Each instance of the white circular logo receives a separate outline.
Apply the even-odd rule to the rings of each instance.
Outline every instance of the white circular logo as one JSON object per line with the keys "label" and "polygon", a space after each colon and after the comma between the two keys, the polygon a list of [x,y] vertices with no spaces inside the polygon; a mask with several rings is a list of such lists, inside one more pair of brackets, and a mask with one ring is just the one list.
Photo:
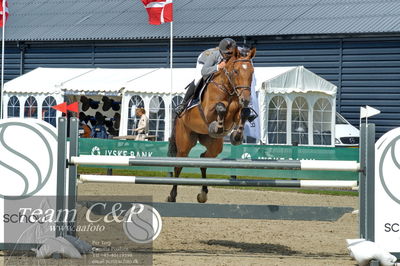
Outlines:
{"label": "white circular logo", "polygon": [[97,146],[94,146],[91,151],[91,155],[101,155],[100,150],[101,149]]}
{"label": "white circular logo", "polygon": [[248,153],[243,153],[241,157],[243,159],[251,159],[251,155]]}
{"label": "white circular logo", "polygon": [[378,164],[379,175],[382,186],[389,197],[394,201],[400,204],[400,193],[398,188],[400,184],[399,171],[400,173],[400,141],[400,135],[392,139],[387,138],[383,145],[378,148],[383,151],[379,159],[379,166]]}
{"label": "white circular logo", "polygon": [[12,199],[24,198],[32,196],[36,194],[44,188],[49,181],[56,173],[56,166],[57,137],[55,133],[55,129],[50,125],[40,120],[36,121],[29,119],[24,120],[20,119],[5,119],[0,121],[0,181],[2,185],[0,188],[0,197]]}
{"label": "white circular logo", "polygon": [[143,204],[138,204],[127,211],[124,217],[123,229],[128,238],[137,243],[143,244],[152,242],[158,237],[161,231],[162,227],[162,220],[160,215],[156,209],[151,206]]}

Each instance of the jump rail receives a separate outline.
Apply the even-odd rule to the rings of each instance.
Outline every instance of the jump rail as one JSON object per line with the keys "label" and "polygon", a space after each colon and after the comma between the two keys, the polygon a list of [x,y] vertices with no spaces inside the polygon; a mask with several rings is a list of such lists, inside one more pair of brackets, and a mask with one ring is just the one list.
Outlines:
{"label": "jump rail", "polygon": [[[374,151],[375,128],[373,124],[361,126],[360,155],[360,163],[353,161],[301,160],[261,160],[200,158],[142,157],[92,156],[88,155],[78,156],[78,122],[77,118],[72,118],[70,126],[71,141],[69,147],[69,156],[60,153],[58,160],[68,164],[69,172],[69,195],[76,195],[76,182],[97,182],[165,185],[184,185],[199,186],[203,185],[226,186],[243,186],[288,187],[319,188],[323,187],[354,188],[358,184],[360,196],[360,237],[370,239],[372,223],[367,218],[374,216],[369,209],[371,199],[365,195],[372,193],[368,189],[374,186],[366,181],[374,177]],[[236,179],[205,179],[156,177],[80,175],[79,180],[76,169],[78,165],[107,166],[130,166],[175,167],[218,168],[255,169],[305,170],[318,171],[350,171],[359,173],[359,181],[305,180],[270,180],[266,179],[260,180],[252,179],[248,180]],[[242,205],[217,204],[219,208],[214,208],[211,204],[175,203],[154,203],[160,213],[169,217],[172,212],[174,217],[205,217],[212,218],[218,216],[212,216],[212,212],[224,213],[224,218],[231,218],[252,219],[258,217],[258,213],[266,213],[264,209],[272,209],[274,213],[268,213],[261,218],[268,219],[293,220],[299,219],[326,220],[335,220],[348,210],[340,207],[340,212],[336,211],[327,215],[323,215],[331,207],[319,207],[323,211],[316,214],[314,207],[308,206],[301,207],[301,216],[293,214],[293,210],[298,210],[300,206],[291,206],[285,211],[285,206],[261,205],[244,206],[240,207],[240,214],[232,212]],[[66,172],[60,167],[59,178],[62,182],[66,182]],[[66,138],[59,138],[59,146],[67,147]],[[64,132],[68,131],[64,123],[59,123],[64,127],[58,129]],[[68,208],[74,206],[75,202],[68,202]],[[182,211],[182,204],[186,204],[186,211]]]}
{"label": "jump rail", "polygon": [[357,161],[311,160],[257,160],[235,159],[198,158],[186,158],[156,157],[128,157],[106,156],[80,155],[82,156],[72,156],[70,160],[70,165],[89,165],[98,166],[102,165],[119,166],[148,166],[171,167],[186,167],[219,168],[254,169],[268,169],[291,170],[331,171],[345,171],[360,172],[360,165]]}
{"label": "jump rail", "polygon": [[191,185],[196,186],[200,185],[215,186],[233,186],[256,187],[286,187],[309,188],[320,188],[324,187],[345,188],[355,188],[357,185],[357,181],[344,181],[322,180],[263,180],[241,179],[210,179],[188,178],[179,178],[157,177],[133,176],[119,176],[97,175],[80,175],[79,181],[83,183],[97,182],[108,183],[121,183],[144,184],[174,185]]}

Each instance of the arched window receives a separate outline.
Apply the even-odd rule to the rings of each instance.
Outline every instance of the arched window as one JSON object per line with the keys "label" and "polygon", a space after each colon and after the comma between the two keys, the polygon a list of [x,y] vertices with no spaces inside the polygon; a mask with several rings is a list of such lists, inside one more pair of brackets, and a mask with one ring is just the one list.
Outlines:
{"label": "arched window", "polygon": [[314,104],[313,113],[313,137],[314,145],[331,145],[331,138],[332,134],[331,130],[332,124],[332,107],[329,101],[326,99],[321,98]]}
{"label": "arched window", "polygon": [[136,95],[135,95],[133,96],[132,96],[129,102],[128,115],[128,130],[127,134],[129,135],[133,135],[133,131],[137,126],[137,124],[140,118],[136,116],[136,108],[144,108],[144,104],[143,100],[140,96]]}
{"label": "arched window", "polygon": [[24,117],[31,118],[37,118],[37,102],[34,96],[29,96],[27,100],[25,101],[24,112]]}
{"label": "arched window", "polygon": [[163,100],[160,96],[153,96],[150,102],[149,115],[149,135],[154,135],[156,136],[156,140],[161,141],[165,140],[164,139],[165,123],[165,104]]}
{"label": "arched window", "polygon": [[269,104],[268,113],[268,140],[269,144],[286,144],[287,120],[287,105],[285,99],[281,96],[276,96],[271,99]]}
{"label": "arched window", "polygon": [[13,96],[9,99],[7,108],[8,112],[8,116],[9,118],[14,117],[19,117],[20,115],[20,104],[19,99],[15,96]]}
{"label": "arched window", "polygon": [[50,96],[49,96],[47,97],[46,97],[42,104],[42,119],[55,127],[56,125],[56,110],[51,107],[57,105],[57,103],[54,97]]}
{"label": "arched window", "polygon": [[298,97],[293,101],[292,108],[292,144],[296,143],[299,144],[308,144],[308,109],[308,104],[305,98],[303,97]]}

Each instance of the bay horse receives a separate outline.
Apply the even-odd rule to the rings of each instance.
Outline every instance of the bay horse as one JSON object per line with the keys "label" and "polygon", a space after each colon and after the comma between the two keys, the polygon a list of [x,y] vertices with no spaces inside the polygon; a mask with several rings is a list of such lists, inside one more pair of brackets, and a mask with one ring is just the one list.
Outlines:
{"label": "bay horse", "polygon": [[[197,107],[187,110],[179,117],[175,118],[171,136],[169,142],[168,155],[171,157],[187,157],[191,149],[196,145],[198,140],[201,144],[206,147],[206,151],[200,155],[200,157],[209,158],[215,158],[222,152],[223,146],[223,138],[232,131],[230,138],[232,145],[238,145],[242,143],[244,134],[244,124],[251,113],[247,107],[251,99],[251,86],[254,69],[251,59],[255,56],[256,49],[252,48],[245,56],[242,56],[237,48],[236,48],[224,68],[215,73],[207,85],[201,99],[201,103]],[[201,192],[197,196],[198,203],[206,203],[208,190],[207,186],[202,186]],[[176,202],[177,192],[177,185],[174,185],[167,199],[168,202]],[[178,178],[183,167],[174,167],[174,176]],[[206,168],[201,168],[202,178],[206,178]]]}

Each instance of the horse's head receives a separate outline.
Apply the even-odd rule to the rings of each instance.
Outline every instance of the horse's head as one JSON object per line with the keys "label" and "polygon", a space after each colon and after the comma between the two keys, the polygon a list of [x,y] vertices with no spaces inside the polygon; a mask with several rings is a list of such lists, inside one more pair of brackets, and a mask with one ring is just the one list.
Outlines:
{"label": "horse's head", "polygon": [[250,102],[251,98],[251,86],[254,69],[251,59],[255,56],[256,48],[253,48],[244,52],[240,52],[236,47],[232,56],[227,63],[225,73],[228,78],[230,85],[232,88],[234,93],[238,96],[240,105],[243,107],[247,107]]}

